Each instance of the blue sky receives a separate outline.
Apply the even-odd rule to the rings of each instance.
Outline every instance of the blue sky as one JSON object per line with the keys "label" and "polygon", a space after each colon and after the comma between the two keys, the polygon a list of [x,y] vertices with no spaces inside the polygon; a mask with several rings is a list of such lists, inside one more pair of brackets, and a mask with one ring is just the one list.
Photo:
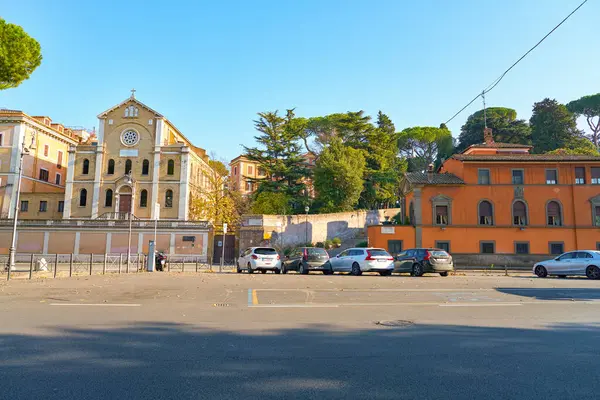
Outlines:
{"label": "blue sky", "polygon": [[[20,109],[31,115],[46,115],[69,126],[97,127],[96,115],[126,98],[134,86],[138,99],[166,116],[197,145],[230,160],[241,153],[241,144],[252,145],[255,133],[252,122],[257,112],[296,107],[297,116],[313,116],[361,109],[374,116],[379,109],[388,114],[399,129],[417,125],[439,125],[460,109],[579,4],[580,0],[340,1],[336,0],[274,1],[88,1],[2,0],[2,18],[20,25],[41,43],[45,60],[30,79],[17,88],[0,92],[0,107]],[[512,71],[487,97],[488,105],[515,108],[521,118],[529,119],[533,103],[549,96],[563,102],[600,91],[600,59],[597,18],[600,13],[600,1],[591,0]],[[467,116],[482,107],[478,101],[448,125],[456,137]]]}

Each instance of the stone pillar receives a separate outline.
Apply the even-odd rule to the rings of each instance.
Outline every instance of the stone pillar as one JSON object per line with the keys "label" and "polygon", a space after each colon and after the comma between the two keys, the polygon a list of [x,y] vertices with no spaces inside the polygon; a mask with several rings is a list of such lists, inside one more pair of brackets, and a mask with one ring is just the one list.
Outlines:
{"label": "stone pillar", "polygon": [[182,147],[181,163],[180,168],[180,175],[178,213],[178,219],[183,220],[188,220],[189,202],[190,195],[189,190],[189,181],[190,169],[189,165],[190,161],[189,147]]}
{"label": "stone pillar", "polygon": [[67,219],[71,218],[71,208],[73,196],[73,183],[75,167],[76,150],[76,146],[70,146],[68,151],[67,172],[65,184],[65,193],[63,215],[63,219]]}
{"label": "stone pillar", "polygon": [[415,247],[422,247],[422,193],[421,188],[414,188],[414,203],[415,225]]}
{"label": "stone pillar", "polygon": [[94,177],[94,181],[92,195],[92,207],[91,218],[94,219],[98,217],[99,200],[100,192],[101,175],[103,167],[103,158],[104,146],[99,144],[98,144],[96,148],[95,166]]}

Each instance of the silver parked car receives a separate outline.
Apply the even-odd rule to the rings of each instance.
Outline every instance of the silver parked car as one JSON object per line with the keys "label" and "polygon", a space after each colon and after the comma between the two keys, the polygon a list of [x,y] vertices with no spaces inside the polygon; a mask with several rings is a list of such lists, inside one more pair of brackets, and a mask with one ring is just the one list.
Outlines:
{"label": "silver parked car", "polygon": [[391,275],[394,267],[394,259],[385,249],[375,248],[351,248],[344,251],[335,257],[330,258],[329,262],[331,265],[332,272],[349,272],[353,275],[357,276],[365,272],[377,272],[381,275]]}
{"label": "silver parked car", "polygon": [[556,275],[560,277],[565,277],[569,275],[586,276],[591,279],[600,279],[600,251],[592,250],[583,250],[581,251],[575,251],[567,252],[553,259],[536,263],[533,268],[533,273],[539,277],[543,278],[549,275]]}

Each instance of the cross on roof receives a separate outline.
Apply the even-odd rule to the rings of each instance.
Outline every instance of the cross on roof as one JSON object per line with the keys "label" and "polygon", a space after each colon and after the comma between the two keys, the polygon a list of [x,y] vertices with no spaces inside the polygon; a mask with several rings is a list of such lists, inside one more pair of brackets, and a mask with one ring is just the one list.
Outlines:
{"label": "cross on roof", "polygon": [[131,89],[131,98],[135,98],[135,95],[136,89],[132,88],[134,89]]}

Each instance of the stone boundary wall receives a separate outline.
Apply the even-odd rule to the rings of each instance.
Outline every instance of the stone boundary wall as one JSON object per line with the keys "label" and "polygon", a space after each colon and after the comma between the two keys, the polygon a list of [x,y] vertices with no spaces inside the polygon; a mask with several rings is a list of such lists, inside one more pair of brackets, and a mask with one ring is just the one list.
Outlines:
{"label": "stone boundary wall", "polygon": [[268,244],[280,247],[292,246],[307,243],[315,243],[338,237],[344,241],[353,240],[357,238],[363,238],[367,240],[366,226],[384,223],[387,217],[390,219],[400,212],[399,208],[366,211],[365,210],[341,213],[298,215],[244,215],[240,235],[240,250],[248,247]]}

